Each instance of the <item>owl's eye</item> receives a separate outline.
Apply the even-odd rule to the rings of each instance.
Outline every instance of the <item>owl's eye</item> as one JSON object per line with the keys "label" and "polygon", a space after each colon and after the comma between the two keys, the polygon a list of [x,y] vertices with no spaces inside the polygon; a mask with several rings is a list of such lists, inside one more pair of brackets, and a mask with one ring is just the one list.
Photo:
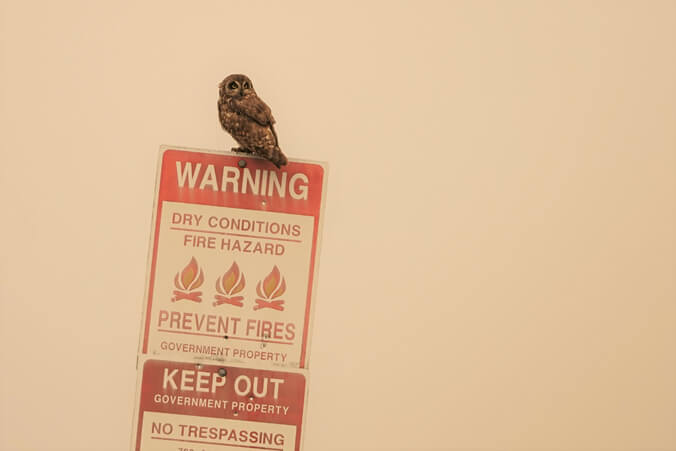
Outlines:
{"label": "owl's eye", "polygon": [[243,88],[245,89],[249,89],[250,87],[249,83],[245,81],[243,84]]}
{"label": "owl's eye", "polygon": [[238,86],[237,82],[234,81],[232,82],[227,86],[231,89],[237,89],[238,87]]}

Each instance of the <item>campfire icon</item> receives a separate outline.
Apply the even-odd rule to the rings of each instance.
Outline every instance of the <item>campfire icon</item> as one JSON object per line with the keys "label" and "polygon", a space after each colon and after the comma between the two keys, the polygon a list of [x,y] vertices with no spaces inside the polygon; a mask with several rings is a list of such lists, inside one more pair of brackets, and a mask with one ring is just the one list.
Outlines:
{"label": "campfire icon", "polygon": [[277,266],[275,265],[270,273],[261,281],[257,285],[256,291],[257,291],[258,296],[263,299],[256,298],[256,304],[253,309],[257,310],[265,308],[271,308],[280,311],[284,311],[284,300],[278,298],[283,295],[286,290],[286,285],[285,280],[281,275]]}
{"label": "campfire icon", "polygon": [[193,256],[185,268],[176,274],[174,280],[174,284],[176,288],[173,292],[172,302],[174,302],[185,299],[195,302],[201,302],[201,300],[202,291],[193,291],[201,286],[204,280],[204,275],[202,270],[198,265],[196,260]]}
{"label": "campfire icon", "polygon": [[245,298],[242,296],[235,296],[243,290],[246,284],[244,275],[235,261],[231,266],[216,282],[216,289],[220,294],[215,295],[216,301],[212,304],[216,306],[227,303],[239,307],[243,306],[242,300]]}

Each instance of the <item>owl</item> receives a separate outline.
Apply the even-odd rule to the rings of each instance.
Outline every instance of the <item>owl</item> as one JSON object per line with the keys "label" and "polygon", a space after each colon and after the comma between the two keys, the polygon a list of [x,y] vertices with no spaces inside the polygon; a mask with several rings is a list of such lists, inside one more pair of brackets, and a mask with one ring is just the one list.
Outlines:
{"label": "owl", "polygon": [[275,122],[270,109],[257,95],[251,81],[247,76],[240,74],[233,74],[226,77],[219,85],[218,114],[221,125],[237,142],[242,147],[232,148],[233,151],[249,153],[266,158],[279,168],[287,163],[287,158],[282,152],[278,144],[278,138],[273,126]]}

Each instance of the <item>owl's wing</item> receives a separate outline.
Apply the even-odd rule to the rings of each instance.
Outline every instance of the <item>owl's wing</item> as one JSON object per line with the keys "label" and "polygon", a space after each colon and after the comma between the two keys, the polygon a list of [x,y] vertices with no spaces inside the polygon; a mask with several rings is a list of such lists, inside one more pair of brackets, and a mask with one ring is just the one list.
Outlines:
{"label": "owl's wing", "polygon": [[244,98],[237,99],[232,102],[233,106],[236,111],[249,117],[261,125],[265,126],[274,124],[275,122],[270,109],[260,98],[254,95],[243,97]]}

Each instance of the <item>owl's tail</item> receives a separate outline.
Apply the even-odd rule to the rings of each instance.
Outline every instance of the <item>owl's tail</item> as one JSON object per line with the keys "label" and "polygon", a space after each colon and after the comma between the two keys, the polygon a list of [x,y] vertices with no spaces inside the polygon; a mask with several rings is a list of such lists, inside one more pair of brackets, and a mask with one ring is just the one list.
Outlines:
{"label": "owl's tail", "polygon": [[279,147],[280,146],[275,146],[272,151],[269,157],[269,159],[278,169],[282,166],[287,164],[287,159]]}

